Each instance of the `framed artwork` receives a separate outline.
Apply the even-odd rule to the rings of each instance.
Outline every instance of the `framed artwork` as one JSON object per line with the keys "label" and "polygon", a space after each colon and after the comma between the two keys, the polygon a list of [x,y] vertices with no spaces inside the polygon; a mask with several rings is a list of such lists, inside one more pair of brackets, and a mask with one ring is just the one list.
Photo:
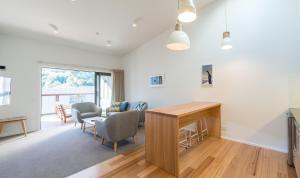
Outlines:
{"label": "framed artwork", "polygon": [[158,75],[153,75],[149,76],[149,87],[163,87],[164,83],[164,74],[156,74]]}
{"label": "framed artwork", "polygon": [[212,86],[213,84],[213,69],[212,71],[213,66],[211,65],[202,65],[202,86]]}

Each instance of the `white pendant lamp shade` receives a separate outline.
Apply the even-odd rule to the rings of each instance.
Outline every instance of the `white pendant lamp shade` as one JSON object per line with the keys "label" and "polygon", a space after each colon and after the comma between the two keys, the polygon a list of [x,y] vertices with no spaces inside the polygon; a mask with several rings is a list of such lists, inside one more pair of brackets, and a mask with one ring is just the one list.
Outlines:
{"label": "white pendant lamp shade", "polygon": [[175,27],[175,31],[172,32],[169,37],[168,42],[166,46],[168,49],[176,51],[181,51],[186,50],[190,48],[190,40],[187,34],[183,31],[182,30],[182,26],[178,21]]}
{"label": "white pendant lamp shade", "polygon": [[223,39],[221,45],[221,49],[223,50],[227,50],[232,49],[232,45],[230,37],[230,32],[224,32],[223,35]]}
{"label": "white pendant lamp shade", "polygon": [[178,16],[178,20],[181,22],[188,23],[186,22],[191,22],[195,20],[196,20],[197,16],[196,12],[196,8],[194,4],[193,0],[179,0]]}

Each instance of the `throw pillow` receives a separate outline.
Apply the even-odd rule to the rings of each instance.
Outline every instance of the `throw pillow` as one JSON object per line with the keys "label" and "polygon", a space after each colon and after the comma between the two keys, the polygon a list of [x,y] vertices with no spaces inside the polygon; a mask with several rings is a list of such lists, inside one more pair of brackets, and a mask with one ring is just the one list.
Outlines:
{"label": "throw pillow", "polygon": [[144,102],[138,102],[140,103],[136,106],[136,110],[141,111],[143,110],[146,103]]}
{"label": "throw pillow", "polygon": [[112,103],[110,109],[109,107],[109,112],[120,112],[120,104],[122,103],[118,102],[114,102],[116,103]]}
{"label": "throw pillow", "polygon": [[128,105],[129,103],[126,101],[122,102],[120,104],[120,112],[124,112],[127,111]]}

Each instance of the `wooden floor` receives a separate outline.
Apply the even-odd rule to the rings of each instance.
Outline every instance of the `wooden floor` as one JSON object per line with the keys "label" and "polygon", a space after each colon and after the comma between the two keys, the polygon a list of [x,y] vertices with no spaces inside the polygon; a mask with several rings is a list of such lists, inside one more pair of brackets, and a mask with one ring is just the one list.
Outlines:
{"label": "wooden floor", "polygon": [[[207,138],[206,140],[196,145],[187,151],[182,151],[180,155],[180,177],[185,178],[203,177],[204,178],[297,178],[295,170],[287,165],[287,155],[282,153],[226,140],[211,138]],[[135,178],[139,177],[152,178],[171,178],[172,176],[155,166],[145,162],[144,155],[144,147],[141,147],[128,153],[119,155],[113,158],[71,176],[73,178],[93,178],[104,177],[102,178],[113,177],[118,178],[122,177]]]}

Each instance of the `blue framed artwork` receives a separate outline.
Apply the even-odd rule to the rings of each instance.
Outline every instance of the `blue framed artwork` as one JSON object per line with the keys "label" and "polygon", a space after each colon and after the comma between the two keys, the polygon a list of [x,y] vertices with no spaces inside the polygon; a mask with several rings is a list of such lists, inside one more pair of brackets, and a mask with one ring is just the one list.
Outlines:
{"label": "blue framed artwork", "polygon": [[164,74],[158,74],[156,75],[151,75],[149,78],[149,87],[163,87],[164,83]]}

